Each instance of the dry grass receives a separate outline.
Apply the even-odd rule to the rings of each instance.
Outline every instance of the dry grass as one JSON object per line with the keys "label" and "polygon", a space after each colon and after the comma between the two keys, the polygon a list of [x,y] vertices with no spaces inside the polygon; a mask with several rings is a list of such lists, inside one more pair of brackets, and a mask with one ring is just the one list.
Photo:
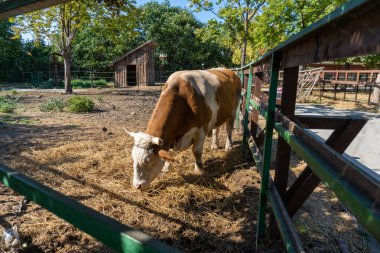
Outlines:
{"label": "dry grass", "polygon": [[[259,182],[257,171],[251,170],[248,163],[243,161],[239,146],[230,153],[220,150],[211,152],[208,144],[205,150],[205,171],[203,176],[193,172],[193,159],[190,151],[184,152],[177,155],[173,170],[157,179],[152,186],[152,190],[143,193],[130,187],[132,175],[132,161],[129,152],[133,144],[131,139],[124,136],[110,136],[106,134],[99,140],[65,144],[61,146],[23,152],[14,168],[43,183],[123,223],[144,231],[168,242],[174,239],[173,245],[189,251],[197,251],[201,249],[212,251],[232,251],[237,248],[253,250],[253,244],[249,245],[248,241],[254,241],[254,229]],[[54,221],[49,228],[49,231],[61,223]],[[30,230],[25,225],[21,225],[20,231]],[[202,244],[186,243],[190,241],[201,241]],[[41,244],[35,240],[34,244]],[[251,228],[247,229],[248,224]]]}
{"label": "dry grass", "polygon": [[[27,110],[17,115],[39,120],[37,125],[16,124],[7,126],[0,133],[2,140],[0,161],[57,190],[125,224],[163,240],[169,244],[189,252],[251,252],[255,250],[255,234],[260,182],[260,177],[252,165],[244,159],[240,146],[241,136],[234,133],[235,148],[230,152],[210,149],[210,141],[207,140],[204,150],[205,171],[202,176],[193,171],[194,160],[190,150],[177,154],[173,169],[155,180],[150,191],[142,192],[135,190],[131,187],[132,171],[132,160],[129,154],[133,144],[131,139],[124,134],[123,126],[137,131],[144,129],[159,93],[147,91],[131,92],[125,90],[119,93],[113,92],[101,94],[105,101],[97,105],[98,112],[86,115],[75,115],[67,113],[43,113],[38,110],[38,101],[32,93],[22,99]],[[10,209],[20,199],[7,189],[0,188],[3,192],[0,200],[8,203],[0,209],[0,223],[4,228],[14,223],[18,224],[23,241],[28,242],[29,248],[45,252],[110,252],[106,247],[34,204],[29,204],[25,213],[16,215]],[[336,238],[341,238],[347,242],[353,252],[367,251],[352,219],[337,201],[335,196],[324,186],[320,186],[297,215],[294,220],[309,252],[338,252]],[[283,252],[282,243],[263,240],[257,249],[258,252]],[[292,179],[299,174],[302,168],[296,156],[291,160],[295,168],[292,172]],[[45,100],[57,94],[43,94]],[[100,94],[85,94],[94,97]],[[101,131],[103,127],[108,128],[106,132]]]}

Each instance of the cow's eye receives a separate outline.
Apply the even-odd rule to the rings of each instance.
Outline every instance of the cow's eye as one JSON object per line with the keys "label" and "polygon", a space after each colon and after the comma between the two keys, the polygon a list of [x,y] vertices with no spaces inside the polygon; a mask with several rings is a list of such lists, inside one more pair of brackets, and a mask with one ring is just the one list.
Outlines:
{"label": "cow's eye", "polygon": [[146,156],[144,159],[144,163],[149,163],[151,160],[149,156]]}

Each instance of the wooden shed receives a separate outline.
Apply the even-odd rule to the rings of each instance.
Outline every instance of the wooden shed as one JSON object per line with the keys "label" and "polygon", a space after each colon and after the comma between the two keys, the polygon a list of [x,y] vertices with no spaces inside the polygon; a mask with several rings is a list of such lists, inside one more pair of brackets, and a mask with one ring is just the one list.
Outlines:
{"label": "wooden shed", "polygon": [[155,85],[155,73],[154,54],[155,42],[149,41],[130,51],[112,63],[111,67],[114,67],[115,83],[116,87],[130,86],[134,86],[136,85],[140,86]]}

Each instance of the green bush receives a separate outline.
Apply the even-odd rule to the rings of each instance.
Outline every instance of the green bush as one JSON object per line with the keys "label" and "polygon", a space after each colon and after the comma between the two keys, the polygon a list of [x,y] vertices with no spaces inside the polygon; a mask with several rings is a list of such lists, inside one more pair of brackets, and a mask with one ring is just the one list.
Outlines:
{"label": "green bush", "polygon": [[105,79],[93,80],[91,84],[91,80],[75,79],[71,81],[73,88],[85,88],[98,87],[105,86],[107,85],[107,81]]}
{"label": "green bush", "polygon": [[11,91],[10,89],[10,93],[13,95],[17,95],[18,93],[16,89],[12,89]]}
{"label": "green bush", "polygon": [[82,96],[72,96],[74,97],[70,97],[67,101],[68,107],[68,111],[77,113],[84,112],[88,112],[92,111],[94,107],[94,103],[92,99],[88,97]]}
{"label": "green bush", "polygon": [[104,97],[100,95],[98,95],[98,97],[97,95],[95,99],[100,103],[103,103],[104,101]]}
{"label": "green bush", "polygon": [[19,98],[20,97],[14,97],[7,95],[5,96],[0,96],[0,112],[5,113],[11,113],[16,109],[16,105]]}
{"label": "green bush", "polygon": [[46,82],[42,82],[33,84],[32,87],[34,88],[45,89],[62,88],[64,87],[64,82],[62,81],[60,81],[56,83],[52,80],[50,79]]}
{"label": "green bush", "polygon": [[64,104],[63,100],[57,97],[53,97],[55,98],[50,98],[48,101],[44,102],[39,105],[40,110],[45,112],[54,111],[59,112],[63,111],[64,105]]}

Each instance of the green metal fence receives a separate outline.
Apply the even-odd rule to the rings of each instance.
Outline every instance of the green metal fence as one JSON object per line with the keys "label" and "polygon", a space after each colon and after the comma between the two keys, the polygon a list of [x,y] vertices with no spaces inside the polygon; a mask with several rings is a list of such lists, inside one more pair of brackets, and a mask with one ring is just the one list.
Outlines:
{"label": "green metal fence", "polygon": [[[257,233],[257,241],[264,236],[266,227],[266,211],[268,197],[279,230],[283,239],[285,248],[290,252],[304,252],[302,245],[296,232],[291,223],[291,216],[288,212],[287,191],[290,149],[305,161],[315,175],[328,186],[347,207],[376,240],[380,241],[380,206],[376,193],[380,187],[380,182],[369,176],[360,168],[340,155],[353,139],[344,144],[335,142],[336,149],[344,149],[339,152],[328,146],[328,143],[322,143],[294,122],[294,112],[298,71],[298,66],[328,60],[361,55],[380,53],[380,19],[374,16],[376,12],[380,11],[380,2],[374,1],[357,0],[348,2],[324,18],[278,46],[266,54],[258,60],[236,70],[242,81],[242,85],[245,90],[242,112],[244,119],[244,128],[243,145],[250,148],[253,157],[260,171],[262,179],[260,193]],[[265,137],[262,150],[256,144],[260,142],[254,131],[250,131],[249,124],[258,124],[250,119],[250,107],[257,111],[265,120]],[[254,97],[255,83],[264,72],[270,73],[270,87],[267,102],[260,101],[259,97]],[[277,159],[287,160],[287,165],[277,161],[275,179],[271,178],[269,171],[272,155],[273,129],[279,133],[279,144],[277,152]],[[341,129],[335,129],[335,135],[332,139],[340,134],[340,142],[347,135],[356,136],[365,123],[367,119],[351,119],[359,123],[355,128],[347,127],[344,133]],[[279,69],[284,69],[283,95],[281,105],[281,111],[276,110],[276,100]],[[323,119],[326,125],[319,124],[319,128],[328,128],[327,119]],[[251,135],[254,141],[247,142]],[[337,123],[340,119],[329,119]]]}
{"label": "green metal fence", "polygon": [[117,252],[181,252],[181,251],[171,247],[156,239],[142,232],[136,230],[118,222],[80,203],[25,176],[20,173],[0,164],[0,181],[5,185],[11,188],[19,194],[24,195],[27,199],[36,203],[75,226],[77,228],[87,233]]}

